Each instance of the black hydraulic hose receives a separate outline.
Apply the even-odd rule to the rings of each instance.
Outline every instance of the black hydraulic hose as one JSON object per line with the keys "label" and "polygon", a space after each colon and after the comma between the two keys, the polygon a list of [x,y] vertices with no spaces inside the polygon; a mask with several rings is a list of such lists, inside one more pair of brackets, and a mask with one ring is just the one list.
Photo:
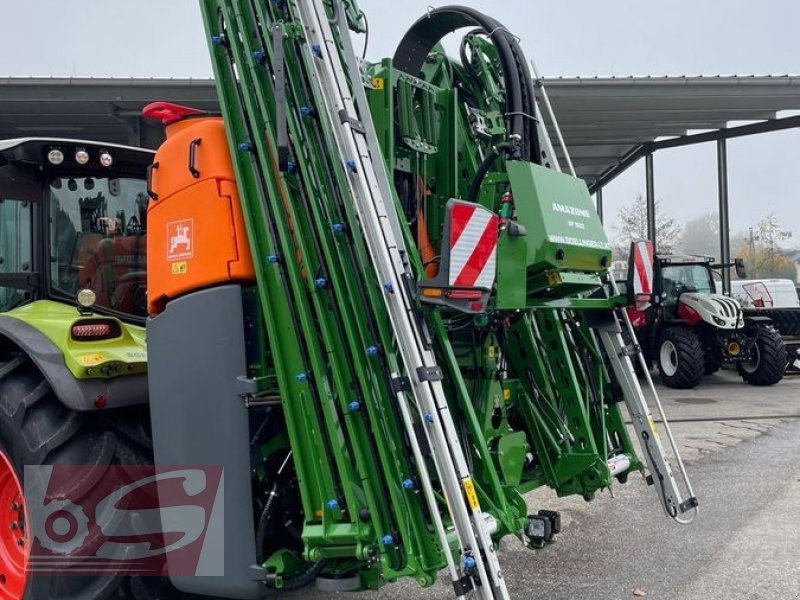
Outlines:
{"label": "black hydraulic hose", "polygon": [[[267,558],[263,556],[263,549],[268,528],[279,495],[277,489],[277,482],[275,482],[270,492],[265,505],[261,512],[256,531],[256,541],[257,561],[261,563]],[[305,570],[291,577],[282,579],[280,589],[286,591],[299,589],[311,583],[324,568],[328,562],[324,559],[315,563],[311,563]],[[271,589],[278,589],[274,580],[266,579],[264,582],[265,586]]]}
{"label": "black hydraulic hose", "polygon": [[[520,158],[541,163],[541,157],[537,154],[533,156],[530,150],[532,146],[530,131],[530,125],[526,126],[533,104],[523,104],[523,89],[526,84],[521,81],[521,69],[519,63],[520,51],[513,48],[516,41],[503,26],[493,19],[471,8],[460,6],[447,6],[431,10],[414,24],[400,42],[393,58],[393,63],[396,68],[416,76],[421,70],[428,55],[438,42],[448,34],[464,27],[478,27],[484,31],[495,46],[501,66],[506,92],[506,112],[509,136],[518,136],[522,141]],[[526,94],[529,102],[533,99]]]}
{"label": "black hydraulic hose", "polygon": [[478,198],[478,194],[480,190],[481,183],[497,158],[503,151],[510,152],[514,152],[515,145],[510,142],[503,142],[493,147],[480,164],[470,185],[467,195],[466,200],[470,202],[476,202]]}
{"label": "black hydraulic hose", "polygon": [[266,588],[275,589],[280,589],[282,591],[288,591],[300,589],[312,583],[315,579],[327,565],[327,560],[324,559],[309,565],[308,569],[290,578],[286,578],[282,579],[282,586],[278,588],[275,583],[269,580],[265,581]]}
{"label": "black hydraulic hose", "polygon": [[523,120],[524,135],[523,142],[525,147],[523,153],[528,160],[541,164],[542,160],[541,151],[536,125],[536,106],[534,86],[528,63],[516,37],[509,32],[501,23],[491,17],[486,18],[492,22],[495,31],[505,36],[515,63],[518,78],[521,83],[522,104],[523,110],[520,116]]}

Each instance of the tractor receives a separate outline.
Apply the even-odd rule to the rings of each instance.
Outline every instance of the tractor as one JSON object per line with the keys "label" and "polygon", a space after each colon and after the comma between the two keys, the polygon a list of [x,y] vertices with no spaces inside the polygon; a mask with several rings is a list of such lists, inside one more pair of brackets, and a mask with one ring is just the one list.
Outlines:
{"label": "tractor", "polygon": [[[629,303],[628,312],[647,365],[657,364],[662,383],[672,388],[687,389],[697,387],[703,376],[715,373],[726,364],[733,365],[744,381],[753,385],[763,386],[777,384],[782,378],[788,362],[787,351],[782,338],[768,317],[744,312],[736,299],[716,293],[713,268],[722,268],[710,257],[679,255],[654,255],[652,243],[645,241],[632,242],[626,288]],[[745,278],[744,263],[737,258],[733,264],[739,278]]]}
{"label": "tractor", "polygon": [[34,575],[30,563],[30,519],[23,493],[26,467],[49,465],[93,465],[86,487],[103,477],[112,464],[152,464],[152,443],[150,439],[144,320],[146,314],[147,172],[154,153],[143,149],[76,140],[29,138],[0,141],[0,522],[3,532],[0,547],[0,599],[82,599],[114,597],[149,597],[144,592],[162,581],[112,577],[107,574],[60,577]]}

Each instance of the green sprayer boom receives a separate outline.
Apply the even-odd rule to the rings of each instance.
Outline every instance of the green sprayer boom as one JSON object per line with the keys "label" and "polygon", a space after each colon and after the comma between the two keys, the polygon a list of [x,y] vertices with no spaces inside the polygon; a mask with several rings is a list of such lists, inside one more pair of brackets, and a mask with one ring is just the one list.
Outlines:
{"label": "green sprayer boom", "polygon": [[[533,82],[516,38],[493,19],[464,6],[433,9],[409,29],[393,58],[370,65],[357,57],[349,31],[364,32],[365,19],[353,0],[201,0],[236,188],[220,183],[214,188],[243,218],[249,250],[253,264],[249,274],[166,295],[157,307],[153,285],[149,289],[150,384],[156,458],[162,464],[222,464],[225,470],[224,576],[174,579],[183,590],[234,598],[259,598],[267,588],[295,588],[315,580],[332,590],[374,588],[406,576],[427,587],[446,568],[456,597],[509,598],[496,549],[501,538],[512,533],[530,547],[542,547],[561,528],[557,512],[529,510],[523,494],[541,486],[588,499],[636,470],[647,474],[668,516],[682,523],[698,506],[665,423],[681,477],[674,477],[647,405],[659,402],[648,376],[646,396],[631,368],[639,348],[622,340],[628,325],[620,298],[609,276],[610,248],[584,182],[560,171],[537,111]],[[203,228],[198,199],[181,204],[168,191],[171,168],[199,187],[211,171],[212,141],[190,130],[210,116],[161,109],[166,122],[177,121],[151,172],[150,236],[158,236],[160,212],[179,205],[185,212],[165,218],[166,232],[175,223],[166,281],[194,276]],[[465,27],[458,61],[447,56],[439,40]],[[169,164],[165,148],[185,135],[188,163]],[[620,408],[625,403],[644,457],[638,459]],[[227,241],[227,227],[213,232]]]}

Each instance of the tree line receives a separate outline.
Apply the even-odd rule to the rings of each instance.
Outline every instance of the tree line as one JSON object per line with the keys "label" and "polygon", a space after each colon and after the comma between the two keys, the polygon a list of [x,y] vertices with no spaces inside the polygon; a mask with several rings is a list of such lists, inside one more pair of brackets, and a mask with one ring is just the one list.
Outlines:
{"label": "tree line", "polygon": [[[733,232],[730,236],[731,257],[744,259],[748,270],[748,278],[785,278],[797,282],[798,278],[796,263],[792,258],[781,253],[779,242],[792,234],[782,230],[780,222],[774,213],[770,213],[754,226],[746,231]],[[717,213],[706,213],[692,219],[682,225],[674,218],[668,215],[663,208],[661,200],[655,200],[656,224],[656,239],[657,251],[661,254],[678,253],[720,257],[719,237],[719,222]],[[612,227],[614,234],[614,260],[627,260],[631,240],[647,238],[647,205],[645,197],[640,192],[632,203],[618,208],[617,221]]]}

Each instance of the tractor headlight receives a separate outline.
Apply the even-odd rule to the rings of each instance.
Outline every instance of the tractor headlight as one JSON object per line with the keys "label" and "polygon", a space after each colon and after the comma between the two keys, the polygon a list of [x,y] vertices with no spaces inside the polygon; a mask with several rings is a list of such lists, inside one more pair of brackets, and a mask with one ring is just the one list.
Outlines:
{"label": "tractor headlight", "polygon": [[100,153],[99,158],[100,164],[104,167],[109,168],[113,163],[113,158],[111,154],[107,150],[103,149]]}
{"label": "tractor headlight", "polygon": [[92,307],[96,302],[96,295],[94,291],[90,289],[86,288],[79,291],[77,295],[77,303],[82,307],[88,309]]}
{"label": "tractor headlight", "polygon": [[54,148],[48,152],[47,157],[49,162],[54,165],[58,165],[62,164],[64,160],[64,154],[60,149]]}
{"label": "tractor headlight", "polygon": [[84,148],[78,148],[75,153],[75,160],[78,164],[83,165],[87,164],[89,161],[89,154]]}
{"label": "tractor headlight", "polygon": [[715,323],[719,326],[724,326],[726,325],[726,321],[724,319],[717,316],[713,316],[713,319]]}

